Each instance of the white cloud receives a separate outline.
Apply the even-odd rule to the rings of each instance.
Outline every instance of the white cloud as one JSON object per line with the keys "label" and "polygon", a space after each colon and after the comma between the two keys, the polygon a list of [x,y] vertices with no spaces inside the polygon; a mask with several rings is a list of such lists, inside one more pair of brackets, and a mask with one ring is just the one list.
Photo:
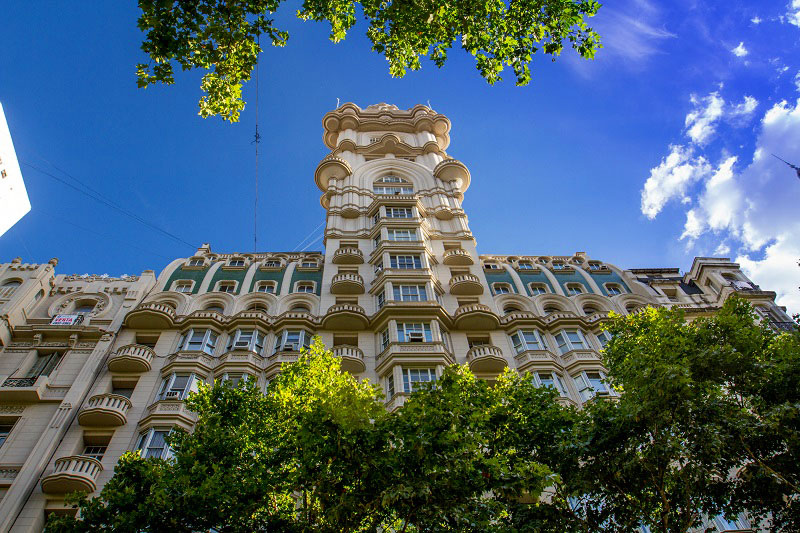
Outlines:
{"label": "white cloud", "polygon": [[595,25],[597,30],[603,37],[603,49],[598,56],[615,56],[631,63],[641,63],[651,56],[661,52],[660,44],[663,40],[678,37],[658,24],[659,11],[654,5],[645,0],[633,0],[624,5],[618,5],[613,8],[607,6],[597,15]]}
{"label": "white cloud", "polygon": [[651,170],[649,178],[645,182],[641,197],[641,212],[651,219],[655,218],[667,202],[676,198],[687,199],[686,193],[689,187],[710,172],[711,168],[705,158],[693,158],[693,148],[679,145],[672,145],[668,156],[663,159],[659,165]]}
{"label": "white cloud", "polygon": [[744,45],[744,43],[740,41],[739,45],[732,49],[731,51],[735,56],[739,57],[743,57],[747,56],[749,52],[748,51]]}
{"label": "white cloud", "polygon": [[745,96],[742,103],[733,106],[730,113],[733,116],[749,116],[754,112],[758,105],[758,100],[751,96]]}
{"label": "white cloud", "polygon": [[642,213],[653,219],[670,198],[689,198],[691,205],[686,211],[686,221],[681,238],[688,240],[690,245],[702,236],[707,237],[700,242],[717,241],[717,254],[728,254],[733,242],[738,250],[738,261],[748,276],[763,287],[778,292],[777,302],[795,312],[800,311],[800,267],[796,264],[800,256],[800,184],[795,171],[775,158],[772,153],[785,158],[797,157],[800,152],[800,98],[793,105],[783,100],[764,112],[751,161],[743,161],[743,168],[737,168],[737,156],[726,156],[714,170],[701,153],[696,153],[697,148],[670,147],[670,155],[651,171],[642,196]]}
{"label": "white cloud", "polygon": [[798,71],[794,78],[794,81],[797,91],[800,92],[800,71]]}
{"label": "white cloud", "polygon": [[772,244],[767,247],[763,260],[752,260],[746,255],[738,256],[736,260],[749,277],[755,281],[766,290],[775,290],[778,294],[777,302],[781,305],[786,306],[790,313],[800,311],[800,289],[798,289],[798,281],[800,269],[797,265],[797,261],[800,256],[800,243],[796,237],[781,236]]}
{"label": "white cloud", "polygon": [[685,126],[687,129],[687,134],[694,143],[702,145],[706,143],[715,132],[716,124],[723,114],[724,100],[720,97],[718,92],[714,92],[705,97],[699,98],[692,94],[691,101],[696,108],[685,117]]}
{"label": "white cloud", "polygon": [[751,23],[757,25],[759,24],[764,20],[757,16],[755,16],[751,19]]}
{"label": "white cloud", "polygon": [[786,14],[786,19],[789,23],[794,25],[800,27],[800,0],[792,0],[791,4],[788,6],[788,10]]}

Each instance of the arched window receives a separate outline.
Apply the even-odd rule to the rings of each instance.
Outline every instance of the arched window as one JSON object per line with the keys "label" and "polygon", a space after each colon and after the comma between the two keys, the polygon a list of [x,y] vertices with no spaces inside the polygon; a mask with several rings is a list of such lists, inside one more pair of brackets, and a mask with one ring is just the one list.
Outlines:
{"label": "arched window", "polygon": [[506,283],[495,283],[492,285],[493,293],[496,295],[504,294],[508,294],[513,293],[510,284]]}
{"label": "arched window", "polygon": [[567,294],[571,296],[582,294],[584,292],[582,284],[578,283],[568,283],[566,286]]}
{"label": "arched window", "polygon": [[253,303],[255,304],[251,304],[248,308],[248,310],[253,311],[258,311],[266,313],[268,310],[267,306],[257,303]]}
{"label": "arched window", "polygon": [[595,314],[600,312],[598,308],[594,306],[590,305],[587,305],[583,307],[583,311],[586,315],[590,315]]}
{"label": "arched window", "polygon": [[310,313],[310,309],[307,305],[301,304],[296,304],[290,308],[290,312],[299,312]]}
{"label": "arched window", "polygon": [[514,312],[519,312],[520,310],[518,307],[514,306],[506,306],[504,309],[504,314],[507,315]]}
{"label": "arched window", "polygon": [[376,180],[373,184],[373,192],[377,194],[395,195],[398,194],[413,194],[414,190],[412,184],[408,181],[400,177],[387,175]]}
{"label": "arched window", "polygon": [[562,309],[558,306],[554,304],[547,304],[544,308],[544,312],[547,314],[557,313],[562,311]]}
{"label": "arched window", "polygon": [[534,296],[542,294],[545,294],[549,292],[546,285],[542,283],[531,283],[529,286],[530,295]]}
{"label": "arched window", "polygon": [[620,285],[613,283],[607,283],[606,286],[606,290],[608,295],[610,296],[614,296],[622,294],[623,291]]}
{"label": "arched window", "polygon": [[220,313],[224,313],[224,308],[222,304],[216,303],[212,303],[205,307],[206,312],[207,311],[212,311]]}
{"label": "arched window", "polygon": [[12,295],[15,291],[22,283],[21,281],[17,280],[10,280],[3,283],[0,287],[0,297],[8,297]]}

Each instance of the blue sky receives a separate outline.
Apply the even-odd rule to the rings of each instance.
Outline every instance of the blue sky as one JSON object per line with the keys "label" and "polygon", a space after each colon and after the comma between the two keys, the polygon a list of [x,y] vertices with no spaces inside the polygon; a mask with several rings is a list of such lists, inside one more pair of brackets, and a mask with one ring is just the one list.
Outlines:
{"label": "blue sky", "polygon": [[[401,79],[389,78],[386,60],[369,50],[361,22],[342,44],[329,43],[325,25],[292,19],[295,6],[287,3],[278,19],[291,35],[287,48],[268,48],[261,58],[260,125],[261,131],[259,251],[291,251],[324,220],[312,172],[325,154],[320,118],[340,100],[365,105],[385,101],[406,108],[426,102],[452,120],[450,154],[470,167],[473,181],[464,202],[480,252],[503,254],[569,254],[579,251],[624,267],[673,266],[688,269],[695,255],[723,255],[739,260],[757,282],[780,293],[780,302],[800,312],[800,215],[800,180],[768,152],[800,163],[800,0],[761,1],[618,0],[606,4],[592,22],[605,41],[596,61],[586,62],[567,52],[554,64],[542,57],[533,62],[533,81],[528,87],[514,87],[512,73],[492,88],[479,77],[471,57],[456,49],[442,70],[429,64]],[[118,204],[194,245],[209,241],[216,252],[252,251],[254,164],[255,83],[245,87],[249,104],[238,124],[197,117],[200,73],[180,73],[175,86],[136,89],[134,64],[142,60],[135,2],[72,2],[32,6],[28,1],[6,0],[0,44],[0,93],[33,206],[32,211],[0,239],[0,262],[22,255],[24,261],[41,262],[58,256],[60,273],[134,274],[146,269],[160,270],[172,258],[191,254],[193,249],[78,193],[33,167],[70,181],[72,175]],[[308,249],[322,249],[319,240]]]}

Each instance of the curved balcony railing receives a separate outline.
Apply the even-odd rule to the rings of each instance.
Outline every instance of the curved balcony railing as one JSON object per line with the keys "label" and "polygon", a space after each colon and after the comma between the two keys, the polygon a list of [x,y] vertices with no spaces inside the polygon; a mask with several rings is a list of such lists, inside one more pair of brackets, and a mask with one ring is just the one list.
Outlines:
{"label": "curved balcony railing", "polygon": [[150,302],[141,304],[131,311],[126,318],[126,325],[133,328],[156,329],[170,327],[174,322],[176,318],[176,312],[174,308],[166,304],[155,302]]}
{"label": "curved balcony railing", "polygon": [[332,262],[336,264],[360,264],[364,262],[363,252],[359,249],[355,247],[343,247],[336,250],[333,255]]}
{"label": "curved balcony railing", "polygon": [[149,347],[137,344],[129,344],[118,349],[111,357],[108,362],[108,367],[111,372],[146,372],[150,370],[152,361],[155,356],[154,351]]}
{"label": "curved balcony railing", "polygon": [[459,248],[455,248],[446,250],[443,256],[443,261],[445,265],[472,265],[474,262],[470,254],[466,250]]}
{"label": "curved balcony railing", "polygon": [[341,364],[342,370],[356,374],[363,372],[365,370],[364,357],[362,350],[355,346],[347,345],[333,347],[332,351],[335,356],[341,359]]}
{"label": "curved balcony railing", "polygon": [[97,479],[103,468],[100,462],[96,459],[84,456],[69,456],[56,459],[54,471],[42,480],[42,492],[53,494],[62,494],[80,491],[92,493],[97,489]]}
{"label": "curved balcony railing", "polygon": [[127,423],[127,413],[132,405],[129,399],[124,396],[113,394],[101,394],[90,397],[86,405],[80,412],[78,416],[79,423],[84,426],[107,426],[114,427],[123,425]]}
{"label": "curved balcony railing", "polygon": [[336,275],[332,278],[331,287],[331,293],[336,294],[360,294],[364,292],[364,283],[363,279],[359,274],[351,273],[341,273]]}
{"label": "curved balcony railing", "polygon": [[488,313],[493,314],[492,309],[488,305],[476,303],[459,306],[456,310],[454,316],[457,318],[463,315],[473,313]]}
{"label": "curved balcony railing", "polygon": [[483,293],[483,287],[478,276],[471,274],[461,274],[452,277],[449,282],[450,290],[451,294],[456,295],[479,295]]}
{"label": "curved balcony railing", "polygon": [[504,368],[508,366],[507,362],[500,348],[490,345],[479,345],[469,349],[467,353],[467,360],[470,367],[474,372],[502,372]]}

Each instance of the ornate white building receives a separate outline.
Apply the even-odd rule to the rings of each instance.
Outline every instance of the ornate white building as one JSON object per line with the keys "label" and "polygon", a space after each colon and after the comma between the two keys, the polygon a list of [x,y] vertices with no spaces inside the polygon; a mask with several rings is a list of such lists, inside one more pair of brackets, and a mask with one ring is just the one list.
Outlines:
{"label": "ornate white building", "polygon": [[[191,428],[195,418],[181,402],[197,383],[221,379],[251,379],[263,386],[317,334],[342,359],[343,369],[382,384],[388,409],[399,407],[417,383],[435,379],[447,364],[467,364],[479,376],[491,381],[507,367],[531,374],[539,385],[556,387],[565,402],[578,405],[596,395],[609,394],[598,354],[608,337],[600,330],[608,312],[630,313],[646,305],[684,308],[689,317],[714,312],[731,293],[748,297],[762,316],[776,328],[790,328],[790,318],[774,303],[775,293],[759,289],[728,258],[696,258],[688,274],[672,268],[626,270],[580,253],[569,256],[480,256],[461,203],[471,181],[466,165],[448,156],[450,121],[423,105],[405,111],[382,103],[365,109],[347,103],[323,118],[324,142],[332,152],[319,163],[315,175],[327,213],[324,253],[215,253],[205,244],[192,257],[175,259],[156,277],[151,270],[130,278],[55,276],[54,264],[28,265],[16,260],[0,268],[0,531],[41,531],[47,512],[64,512],[63,494],[81,489],[95,494],[111,476],[117,459],[126,450],[140,448],[147,457],[169,454],[163,438],[173,427]],[[719,531],[742,525],[717,523]]]}

